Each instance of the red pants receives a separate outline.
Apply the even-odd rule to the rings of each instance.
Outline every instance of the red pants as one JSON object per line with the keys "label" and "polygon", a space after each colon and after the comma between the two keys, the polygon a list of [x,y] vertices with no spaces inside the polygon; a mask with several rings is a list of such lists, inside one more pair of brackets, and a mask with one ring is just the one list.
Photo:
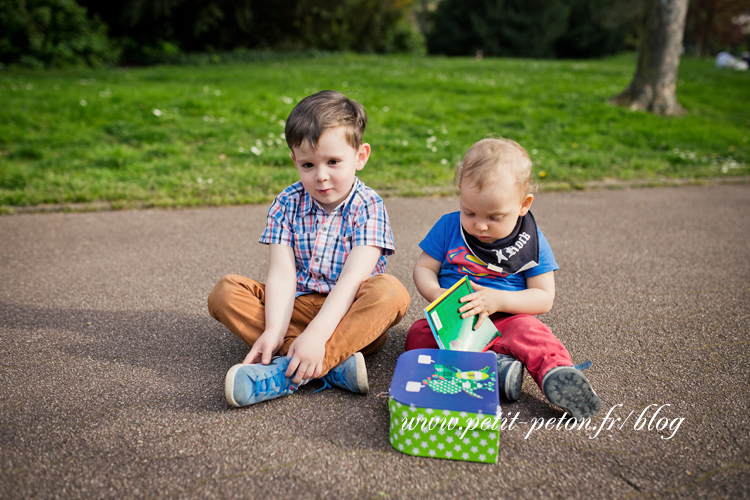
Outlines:
{"label": "red pants", "polygon": [[[571,356],[567,350],[546,325],[533,316],[524,314],[512,315],[501,313],[495,313],[489,317],[502,335],[491,347],[494,352],[510,355],[522,362],[525,366],[534,380],[540,387],[544,376],[549,370],[558,366],[573,366]],[[406,350],[421,348],[439,348],[437,343],[426,319],[420,319],[411,326],[407,334],[405,346]]]}

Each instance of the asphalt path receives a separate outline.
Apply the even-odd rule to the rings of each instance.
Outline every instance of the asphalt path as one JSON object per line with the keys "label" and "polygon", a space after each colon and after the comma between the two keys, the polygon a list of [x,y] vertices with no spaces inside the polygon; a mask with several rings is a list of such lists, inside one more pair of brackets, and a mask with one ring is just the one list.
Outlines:
{"label": "asphalt path", "polygon": [[241,360],[248,349],[206,312],[206,298],[219,276],[234,273],[264,280],[268,251],[256,241],[264,226],[266,205],[165,211],[157,210],[9,215],[0,217],[0,498],[516,498],[750,498],[750,350],[750,185],[541,193],[532,208],[560,264],[554,310],[541,317],[569,349],[575,362],[592,359],[587,375],[604,404],[591,430],[565,430],[561,410],[548,403],[527,373],[519,402],[501,401],[505,413],[516,417],[514,426],[501,431],[497,465],[415,457],[400,453],[389,444],[387,400],[377,395],[386,392],[409,325],[423,315],[424,302],[410,279],[420,240],[441,214],[457,209],[457,198],[386,199],[398,247],[387,268],[409,288],[413,303],[402,323],[392,329],[384,349],[366,359],[371,392],[361,396],[337,389],[314,393],[316,382],[303,387],[296,394],[242,409],[229,408],[222,393],[226,369]]}

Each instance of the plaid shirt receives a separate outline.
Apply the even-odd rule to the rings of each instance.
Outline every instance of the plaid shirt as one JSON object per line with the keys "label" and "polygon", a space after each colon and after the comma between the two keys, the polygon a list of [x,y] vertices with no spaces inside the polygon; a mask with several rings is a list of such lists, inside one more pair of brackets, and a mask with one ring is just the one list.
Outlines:
{"label": "plaid shirt", "polygon": [[376,192],[356,178],[349,197],[329,214],[307,193],[300,182],[293,184],[279,194],[268,210],[266,227],[258,242],[265,244],[282,244],[294,248],[297,285],[297,296],[311,292],[329,293],[337,282],[349,253],[356,246],[367,245],[382,248],[382,253],[371,275],[384,273],[386,265],[386,256],[394,253],[395,249],[390,223],[383,201]]}

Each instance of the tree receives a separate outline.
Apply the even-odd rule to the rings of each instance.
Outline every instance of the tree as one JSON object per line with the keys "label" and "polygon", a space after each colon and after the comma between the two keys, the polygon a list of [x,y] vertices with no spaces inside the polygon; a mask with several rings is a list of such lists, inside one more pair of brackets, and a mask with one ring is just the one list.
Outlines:
{"label": "tree", "polygon": [[688,0],[645,0],[644,18],[639,46],[637,68],[632,82],[622,93],[612,98],[611,102],[635,110],[647,111],[662,115],[672,115],[684,112],[676,97],[676,84],[688,4]]}
{"label": "tree", "polygon": [[736,49],[746,42],[745,37],[748,32],[748,21],[744,16],[750,15],[750,3],[746,0],[690,0],[690,6],[686,21],[685,36],[685,44],[687,52],[700,56],[711,56],[722,50],[729,50]]}

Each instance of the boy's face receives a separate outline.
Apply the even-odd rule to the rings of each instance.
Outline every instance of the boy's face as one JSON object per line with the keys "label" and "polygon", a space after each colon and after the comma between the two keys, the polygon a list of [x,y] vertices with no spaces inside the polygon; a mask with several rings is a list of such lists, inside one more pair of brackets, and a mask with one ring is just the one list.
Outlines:
{"label": "boy's face", "polygon": [[325,131],[320,137],[317,145],[317,149],[313,149],[309,143],[304,142],[298,147],[293,149],[291,156],[299,173],[301,182],[306,191],[329,213],[347,198],[353,185],[356,172],[364,167],[369,157],[370,151],[370,144],[362,144],[358,151],[347,142],[344,127],[336,127]]}
{"label": "boy's face", "polygon": [[533,200],[533,194],[522,194],[516,180],[510,173],[480,190],[469,179],[460,185],[460,220],[462,225],[467,232],[484,243],[493,243],[510,235],[515,227],[519,217],[527,213]]}

